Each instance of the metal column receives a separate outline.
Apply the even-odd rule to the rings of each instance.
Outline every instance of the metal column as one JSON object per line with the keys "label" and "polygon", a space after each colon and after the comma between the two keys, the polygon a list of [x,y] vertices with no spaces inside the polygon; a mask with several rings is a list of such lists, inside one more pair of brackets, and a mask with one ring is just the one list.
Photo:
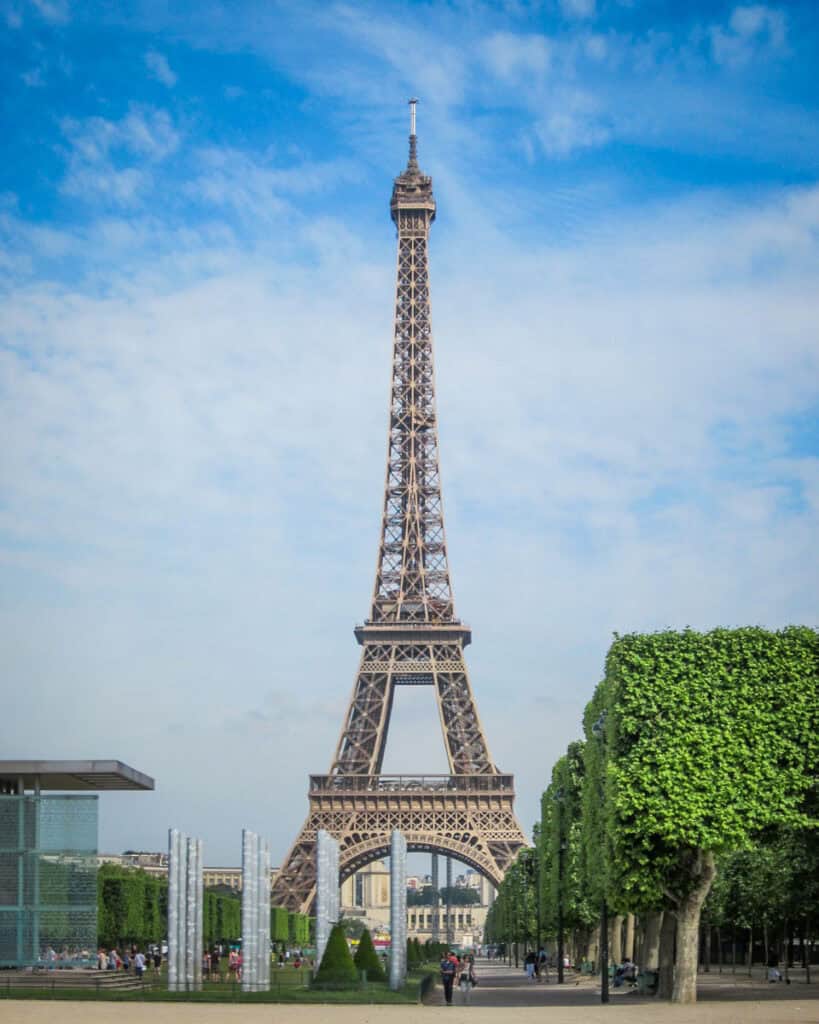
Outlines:
{"label": "metal column", "polygon": [[392,990],[399,990],[404,984],[406,979],[407,957],[407,899],[406,892],[407,870],[406,866],[407,844],[405,838],[397,829],[391,833],[390,860],[390,921],[391,945],[389,983]]}

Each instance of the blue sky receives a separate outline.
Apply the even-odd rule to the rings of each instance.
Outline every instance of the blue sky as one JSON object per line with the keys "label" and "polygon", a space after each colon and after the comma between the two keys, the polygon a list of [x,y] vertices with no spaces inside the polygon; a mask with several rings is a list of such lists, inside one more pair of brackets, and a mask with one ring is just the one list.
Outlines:
{"label": "blue sky", "polygon": [[[550,2],[141,4],[11,0],[1,7],[3,159],[0,165],[0,419],[0,665],[16,706],[0,723],[0,744],[9,756],[118,756],[159,779],[154,797],[106,797],[101,841],[107,849],[162,846],[170,824],[204,836],[211,861],[237,862],[241,826],[268,833],[280,858],[304,817],[307,773],[327,770],[358,660],[350,628],[368,612],[381,503],[396,248],[387,208],[392,178],[406,163],[407,97],[418,95],[419,157],[439,200],[430,248],[443,478],[456,607],[475,631],[468,664],[495,760],[518,777],[520,819],[528,831],[552,763],[576,735],[613,631],[816,621],[819,482],[819,80],[819,16],[814,3],[760,4],[568,0]],[[443,766],[432,706],[422,691],[400,694],[387,762],[395,771]]]}

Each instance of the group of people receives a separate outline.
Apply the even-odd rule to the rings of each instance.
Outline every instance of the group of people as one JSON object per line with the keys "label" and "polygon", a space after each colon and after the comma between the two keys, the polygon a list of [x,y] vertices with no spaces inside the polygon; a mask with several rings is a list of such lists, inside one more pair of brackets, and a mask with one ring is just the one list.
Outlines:
{"label": "group of people", "polygon": [[[524,967],[527,977],[534,982],[549,981],[549,955],[545,948],[541,947],[537,952],[530,950],[526,955],[524,959]],[[564,967],[569,967],[569,958],[564,956]]]}
{"label": "group of people", "polygon": [[453,990],[456,986],[459,990],[464,1004],[469,1003],[472,990],[477,984],[477,980],[474,967],[474,959],[470,954],[461,959],[452,951],[448,951],[442,959],[440,965],[440,971],[446,1005],[452,1005]]}
{"label": "group of people", "polygon": [[129,971],[133,965],[135,975],[139,979],[143,978],[146,967],[153,965],[154,971],[158,974],[160,969],[162,957],[160,950],[148,955],[134,946],[123,951],[122,956],[115,948],[108,951],[100,948],[97,955],[97,969],[102,970],[114,971],[119,970]]}

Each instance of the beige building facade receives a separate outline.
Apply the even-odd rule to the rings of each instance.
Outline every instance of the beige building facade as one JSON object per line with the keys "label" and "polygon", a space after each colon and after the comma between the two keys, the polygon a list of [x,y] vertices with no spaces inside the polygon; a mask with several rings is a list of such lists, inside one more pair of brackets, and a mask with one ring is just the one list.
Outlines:
{"label": "beige building facade", "polygon": [[[376,861],[352,875],[342,884],[340,905],[344,918],[360,918],[372,932],[386,932],[389,926],[390,910],[389,869],[380,861]],[[455,879],[455,887],[472,889],[477,892],[479,903],[451,907],[451,930],[455,945],[469,947],[482,943],[486,916],[496,891],[485,878],[476,872],[469,871]],[[429,906],[409,906],[408,911],[408,936],[422,943],[433,937],[433,908]],[[409,876],[408,890],[420,892],[431,882],[430,876]],[[443,942],[448,932],[445,906],[439,908],[439,938]]]}

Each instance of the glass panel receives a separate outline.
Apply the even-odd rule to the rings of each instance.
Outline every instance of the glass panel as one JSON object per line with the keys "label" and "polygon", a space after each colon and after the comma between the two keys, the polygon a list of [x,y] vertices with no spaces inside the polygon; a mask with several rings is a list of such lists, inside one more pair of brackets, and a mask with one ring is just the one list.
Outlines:
{"label": "glass panel", "polygon": [[[97,796],[0,796],[0,907],[8,908],[0,911],[0,966],[23,966],[35,963],[83,963],[92,961],[97,938]],[[17,909],[20,862],[23,868],[23,907]],[[23,816],[24,850],[22,856],[13,851],[19,850],[21,812]]]}

